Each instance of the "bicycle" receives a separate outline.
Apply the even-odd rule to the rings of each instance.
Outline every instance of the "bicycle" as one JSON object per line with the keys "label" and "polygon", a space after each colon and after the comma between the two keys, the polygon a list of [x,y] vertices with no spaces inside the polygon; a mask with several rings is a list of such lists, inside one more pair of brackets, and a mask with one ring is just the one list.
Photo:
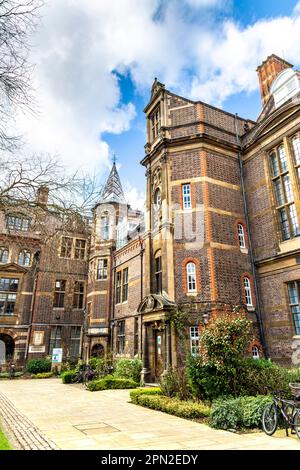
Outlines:
{"label": "bicycle", "polygon": [[265,387],[266,389],[271,390],[272,398],[272,402],[265,407],[262,417],[262,426],[265,433],[270,436],[274,434],[278,426],[279,418],[283,419],[287,437],[289,435],[288,430],[290,426],[291,430],[291,434],[296,434],[300,440],[300,412],[299,408],[300,404],[300,384],[289,384],[295,397],[295,400],[290,400],[283,397],[286,392],[281,390],[274,390],[270,387]]}

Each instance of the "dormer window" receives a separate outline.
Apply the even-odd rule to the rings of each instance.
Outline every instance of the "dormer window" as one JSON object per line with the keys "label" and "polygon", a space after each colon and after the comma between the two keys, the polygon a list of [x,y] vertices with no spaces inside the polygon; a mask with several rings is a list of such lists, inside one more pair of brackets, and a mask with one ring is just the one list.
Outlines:
{"label": "dormer window", "polygon": [[30,223],[29,219],[21,216],[13,215],[8,215],[7,218],[7,228],[10,230],[16,230],[25,231],[29,230],[29,223]]}
{"label": "dormer window", "polygon": [[159,130],[161,126],[160,106],[161,105],[158,105],[151,114],[150,117],[151,130],[151,134],[152,140],[155,140],[158,136]]}

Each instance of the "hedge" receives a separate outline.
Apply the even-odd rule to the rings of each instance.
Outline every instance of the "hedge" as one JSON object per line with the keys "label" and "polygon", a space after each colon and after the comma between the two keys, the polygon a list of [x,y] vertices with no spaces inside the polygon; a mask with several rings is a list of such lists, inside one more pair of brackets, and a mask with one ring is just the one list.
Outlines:
{"label": "hedge", "polygon": [[68,370],[64,372],[60,375],[60,376],[64,384],[68,384],[73,383],[74,380],[77,374],[77,371],[75,370]]}
{"label": "hedge", "polygon": [[53,377],[53,373],[51,372],[44,372],[42,373],[34,374],[30,377],[32,378],[37,379],[44,379],[48,378]]}
{"label": "hedge", "polygon": [[188,419],[195,420],[201,419],[209,417],[210,413],[210,408],[207,406],[201,403],[190,401],[182,401],[177,398],[173,398],[152,394],[138,394],[134,396],[134,403],[145,407],[164,412],[180,417]]}
{"label": "hedge", "polygon": [[111,375],[107,375],[105,378],[89,382],[87,386],[89,391],[97,391],[109,389],[127,389],[136,388],[138,385],[138,383],[130,379],[126,379],[115,377]]}
{"label": "hedge", "polygon": [[225,430],[230,429],[236,430],[246,428],[262,428],[262,423],[261,423],[263,411],[266,405],[272,401],[271,396],[243,396],[245,397],[219,399],[213,402],[209,423],[212,427]]}
{"label": "hedge", "polygon": [[133,403],[136,403],[136,399],[141,395],[162,395],[161,389],[158,387],[149,387],[147,388],[140,388],[130,391],[130,397]]}
{"label": "hedge", "polygon": [[27,362],[27,371],[32,374],[34,374],[46,372],[50,372],[51,370],[51,360],[49,359],[33,359]]}

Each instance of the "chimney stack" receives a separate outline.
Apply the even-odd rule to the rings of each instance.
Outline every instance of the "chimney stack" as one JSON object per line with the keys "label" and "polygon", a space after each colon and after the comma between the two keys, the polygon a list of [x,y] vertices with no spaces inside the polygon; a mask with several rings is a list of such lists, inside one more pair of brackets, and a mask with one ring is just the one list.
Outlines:
{"label": "chimney stack", "polygon": [[48,200],[49,188],[46,186],[40,186],[37,191],[36,202],[37,204],[42,205],[46,205],[48,204]]}
{"label": "chimney stack", "polygon": [[265,105],[268,100],[270,96],[270,89],[271,85],[275,79],[284,69],[293,67],[294,66],[283,59],[273,54],[268,56],[266,60],[262,62],[262,63],[258,68],[257,66],[257,71],[259,79],[262,102],[263,106]]}

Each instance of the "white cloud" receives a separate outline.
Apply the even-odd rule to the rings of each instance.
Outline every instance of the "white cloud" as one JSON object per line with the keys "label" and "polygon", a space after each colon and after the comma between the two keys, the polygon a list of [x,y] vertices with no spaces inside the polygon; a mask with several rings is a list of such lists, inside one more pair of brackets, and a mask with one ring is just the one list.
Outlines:
{"label": "white cloud", "polygon": [[[228,2],[224,0],[173,0],[162,4],[160,0],[49,0],[43,12],[43,23],[36,37],[31,60],[36,61],[35,80],[40,115],[38,119],[23,115],[18,120],[19,125],[27,134],[32,147],[36,150],[58,153],[67,164],[74,167],[81,165],[102,170],[108,165],[109,148],[103,137],[103,132],[121,133],[129,129],[136,112],[133,103],[123,103],[118,79],[114,72],[129,73],[137,90],[148,91],[156,75],[168,88],[196,100],[200,99],[221,106],[225,99],[235,93],[252,91],[258,88],[256,68],[269,54],[275,53],[296,65],[300,65],[300,1],[296,6],[291,16],[272,18],[243,27],[227,19],[215,19],[210,11]],[[156,12],[164,4],[163,14],[156,18]],[[207,16],[201,13],[206,7],[211,13]],[[188,3],[190,7],[187,15],[184,6]]]}

